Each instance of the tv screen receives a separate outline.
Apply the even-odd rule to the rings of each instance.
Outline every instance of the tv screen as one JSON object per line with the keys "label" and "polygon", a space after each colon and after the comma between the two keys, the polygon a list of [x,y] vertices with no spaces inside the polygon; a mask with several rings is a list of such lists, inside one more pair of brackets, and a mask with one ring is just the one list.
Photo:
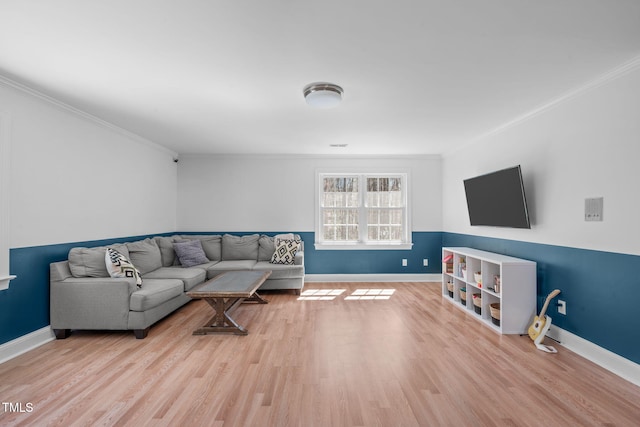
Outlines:
{"label": "tv screen", "polygon": [[520,165],[514,167],[464,180],[464,184],[471,226],[491,226],[521,228],[530,228],[530,224],[521,172]]}

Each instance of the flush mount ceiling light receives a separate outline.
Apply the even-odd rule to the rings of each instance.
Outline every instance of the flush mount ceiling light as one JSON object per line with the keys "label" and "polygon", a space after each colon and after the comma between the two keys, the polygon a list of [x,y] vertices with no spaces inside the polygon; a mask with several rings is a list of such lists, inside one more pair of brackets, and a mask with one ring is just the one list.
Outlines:
{"label": "flush mount ceiling light", "polygon": [[337,85],[329,83],[320,82],[318,83],[313,83],[306,86],[303,91],[306,102],[311,106],[317,108],[329,108],[337,106],[342,100],[343,89]]}

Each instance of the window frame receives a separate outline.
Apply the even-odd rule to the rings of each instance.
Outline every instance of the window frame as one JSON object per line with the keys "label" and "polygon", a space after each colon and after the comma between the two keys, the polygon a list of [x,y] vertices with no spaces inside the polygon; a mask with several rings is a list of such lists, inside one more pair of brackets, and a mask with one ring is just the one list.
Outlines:
{"label": "window frame", "polygon": [[[382,171],[378,169],[366,170],[351,170],[347,171],[342,170],[317,170],[316,175],[315,198],[316,202],[315,211],[315,250],[409,250],[413,247],[412,239],[411,216],[411,199],[410,174],[407,170]],[[357,208],[359,212],[359,236],[358,241],[337,242],[333,241],[326,241],[322,240],[323,232],[323,180],[327,177],[359,177],[359,199],[360,203]],[[402,179],[403,216],[403,236],[401,241],[367,241],[368,209],[366,202],[366,178],[382,178],[384,177],[398,177]]]}

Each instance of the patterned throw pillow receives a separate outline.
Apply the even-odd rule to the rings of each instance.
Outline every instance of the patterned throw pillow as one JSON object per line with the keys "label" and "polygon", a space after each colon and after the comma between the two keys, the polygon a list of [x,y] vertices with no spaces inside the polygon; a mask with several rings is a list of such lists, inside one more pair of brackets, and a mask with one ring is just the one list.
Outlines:
{"label": "patterned throw pillow", "polygon": [[117,251],[111,248],[107,248],[105,252],[105,265],[111,277],[118,278],[135,278],[137,287],[141,289],[142,281],[140,273],[126,257]]}
{"label": "patterned throw pillow", "polygon": [[275,248],[275,251],[272,257],[270,262],[274,264],[284,264],[293,265],[295,260],[295,255],[298,250],[300,246],[300,240],[290,239],[279,239]]}

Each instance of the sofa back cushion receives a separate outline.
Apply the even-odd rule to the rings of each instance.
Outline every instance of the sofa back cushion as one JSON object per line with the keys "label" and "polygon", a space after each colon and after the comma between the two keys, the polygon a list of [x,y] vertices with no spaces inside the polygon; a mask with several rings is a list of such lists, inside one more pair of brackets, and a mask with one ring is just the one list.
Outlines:
{"label": "sofa back cushion", "polygon": [[274,237],[269,236],[265,235],[261,235],[259,239],[258,261],[270,261],[273,254],[275,250],[275,246]]}
{"label": "sofa back cushion", "polygon": [[128,258],[129,253],[125,244],[115,244],[108,246],[102,246],[89,248],[85,247],[80,247],[72,248],[68,254],[69,266],[71,273],[74,277],[110,277],[105,265],[105,255],[107,247],[114,249]]}
{"label": "sofa back cushion", "polygon": [[155,241],[160,251],[161,255],[161,261],[163,267],[169,267],[177,264],[178,263],[175,252],[173,247],[173,243],[181,240],[180,236],[167,236],[166,237],[160,236],[154,237],[154,241]]}
{"label": "sofa back cushion", "polygon": [[133,265],[137,268],[142,275],[162,267],[162,258],[160,250],[155,240],[148,238],[141,241],[131,242],[126,244],[129,252],[129,259]]}
{"label": "sofa back cushion", "polygon": [[257,234],[241,236],[236,236],[225,234],[222,238],[222,260],[258,260],[258,247],[259,235]]}
{"label": "sofa back cushion", "polygon": [[204,251],[207,258],[211,261],[220,261],[222,258],[222,236],[218,235],[183,235],[180,237],[184,240],[192,240],[197,239],[201,241],[202,247]]}

